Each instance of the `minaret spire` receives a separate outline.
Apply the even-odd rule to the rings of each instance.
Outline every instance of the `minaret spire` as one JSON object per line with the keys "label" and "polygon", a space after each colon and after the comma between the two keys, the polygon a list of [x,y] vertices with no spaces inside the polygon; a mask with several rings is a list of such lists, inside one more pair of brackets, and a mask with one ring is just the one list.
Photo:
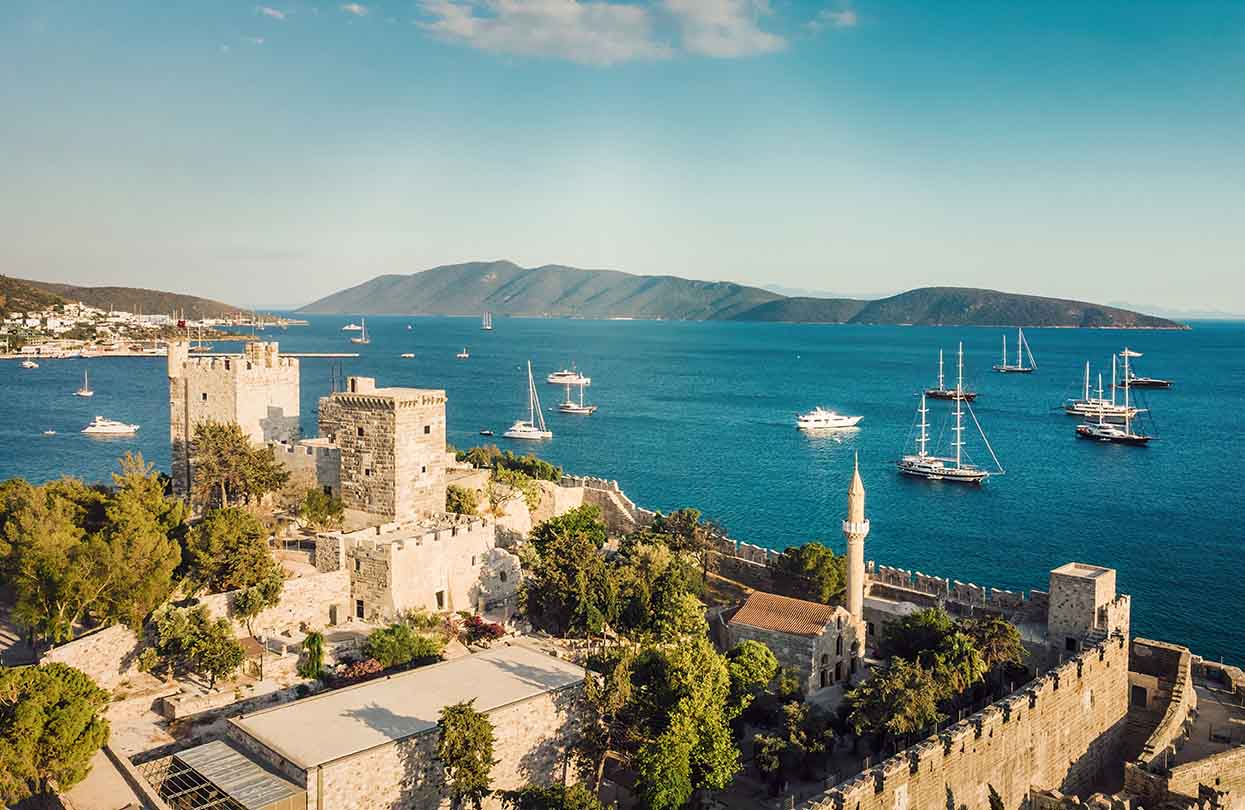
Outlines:
{"label": "minaret spire", "polygon": [[865,490],[859,471],[859,461],[857,452],[847,500],[847,515],[841,526],[847,545],[846,606],[856,630],[857,654],[863,655],[865,640],[865,624],[863,614],[863,602],[865,586],[864,542],[871,526],[865,515]]}

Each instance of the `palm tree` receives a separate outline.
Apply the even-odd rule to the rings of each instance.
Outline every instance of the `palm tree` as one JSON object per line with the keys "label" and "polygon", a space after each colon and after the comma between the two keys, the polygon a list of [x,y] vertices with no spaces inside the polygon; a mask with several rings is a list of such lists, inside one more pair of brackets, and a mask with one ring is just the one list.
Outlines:
{"label": "palm tree", "polygon": [[959,696],[983,680],[989,670],[982,654],[972,639],[965,633],[956,631],[946,637],[936,654],[937,670],[944,675],[952,697]]}

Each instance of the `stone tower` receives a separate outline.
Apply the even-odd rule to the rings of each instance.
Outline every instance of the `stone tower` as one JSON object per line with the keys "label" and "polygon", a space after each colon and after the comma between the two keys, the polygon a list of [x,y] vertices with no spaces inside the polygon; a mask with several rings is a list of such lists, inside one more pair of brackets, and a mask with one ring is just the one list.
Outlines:
{"label": "stone tower", "polygon": [[258,444],[270,441],[293,441],[299,437],[299,366],[297,358],[280,356],[277,342],[248,342],[241,356],[191,356],[186,340],[174,340],[169,343],[167,356],[170,406],[171,469],[174,492],[183,497],[189,495],[192,478],[190,445],[197,425],[205,422],[236,423],[251,440]]}
{"label": "stone tower", "polygon": [[848,493],[847,516],[841,526],[847,545],[846,607],[858,632],[856,637],[863,642],[864,634],[863,602],[865,587],[865,572],[864,541],[870,530],[870,524],[865,515],[865,490],[860,476],[857,458],[854,464],[853,475]]}

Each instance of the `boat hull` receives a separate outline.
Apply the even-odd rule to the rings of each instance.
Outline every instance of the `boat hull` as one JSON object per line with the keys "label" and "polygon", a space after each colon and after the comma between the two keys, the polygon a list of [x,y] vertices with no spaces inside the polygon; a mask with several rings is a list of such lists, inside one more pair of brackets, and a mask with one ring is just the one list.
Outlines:
{"label": "boat hull", "polygon": [[1076,428],[1076,434],[1078,438],[1098,442],[1123,444],[1137,446],[1144,446],[1151,440],[1151,436],[1139,434],[1113,433],[1102,433],[1095,431],[1091,426],[1081,425]]}
{"label": "boat hull", "polygon": [[797,427],[801,430],[817,431],[850,429],[856,427],[863,418],[863,416],[855,416],[851,417],[845,417],[834,420],[813,420],[797,419]]}
{"label": "boat hull", "polygon": [[577,415],[590,415],[596,411],[598,406],[592,405],[581,406],[577,404],[564,404],[559,405],[559,411],[563,413]]}
{"label": "boat hull", "polygon": [[1033,373],[1035,369],[1028,367],[1004,366],[997,365],[992,368],[993,370],[999,373],[1012,374],[1024,374]]}
{"label": "boat hull", "polygon": [[1133,378],[1129,380],[1129,386],[1135,388],[1167,389],[1172,387],[1172,381],[1149,378]]}
{"label": "boat hull", "polygon": [[986,471],[971,467],[960,467],[946,466],[937,462],[902,459],[895,463],[899,474],[924,480],[939,481],[968,484],[981,484],[990,474]]}
{"label": "boat hull", "polygon": [[958,398],[961,398],[965,401],[971,402],[975,400],[977,396],[976,392],[969,391],[965,391],[958,397],[955,391],[950,389],[926,389],[925,396],[932,399],[949,400],[953,401]]}

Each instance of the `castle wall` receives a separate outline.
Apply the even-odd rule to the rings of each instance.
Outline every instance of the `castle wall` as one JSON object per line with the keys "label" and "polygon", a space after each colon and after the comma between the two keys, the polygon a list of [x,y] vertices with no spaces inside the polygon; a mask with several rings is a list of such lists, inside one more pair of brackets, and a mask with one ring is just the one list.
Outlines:
{"label": "castle wall", "polygon": [[[350,595],[350,581],[348,573],[344,570],[285,579],[278,605],[261,612],[252,623],[257,635],[273,635],[289,628],[298,628],[304,625],[310,629],[322,629],[332,622],[331,609],[349,602]],[[238,590],[202,596],[198,603],[204,605],[212,616],[229,618],[237,635],[246,635],[245,624],[231,616],[232,605]]]}
{"label": "castle wall", "polygon": [[293,480],[304,480],[313,482],[316,487],[322,489],[327,488],[329,494],[341,497],[341,459],[340,448],[320,439],[314,439],[287,443],[270,442],[269,446],[273,451],[275,459],[290,472]]}
{"label": "castle wall", "polygon": [[1023,689],[842,784],[804,806],[818,810],[921,810],[946,806],[946,787],[952,790],[957,804],[985,808],[990,785],[1000,794],[1007,810],[1021,809],[1031,786],[1088,795],[1097,785],[1104,768],[1116,762],[1123,736],[1128,699],[1127,678],[1128,646],[1123,636],[1113,636],[1042,676]]}
{"label": "castle wall", "polygon": [[115,688],[128,678],[137,673],[137,656],[142,644],[134,632],[124,625],[116,624],[97,630],[49,650],[40,658],[40,664],[61,663],[75,668],[87,674],[103,689],[110,690]]}

